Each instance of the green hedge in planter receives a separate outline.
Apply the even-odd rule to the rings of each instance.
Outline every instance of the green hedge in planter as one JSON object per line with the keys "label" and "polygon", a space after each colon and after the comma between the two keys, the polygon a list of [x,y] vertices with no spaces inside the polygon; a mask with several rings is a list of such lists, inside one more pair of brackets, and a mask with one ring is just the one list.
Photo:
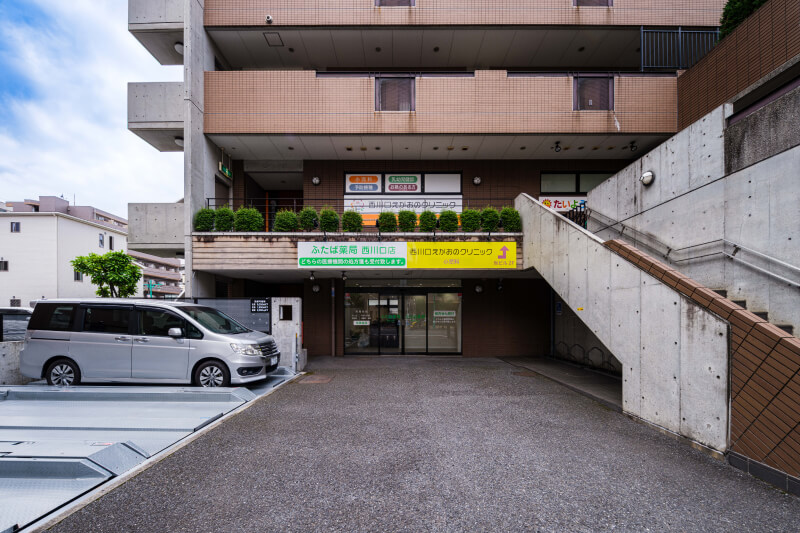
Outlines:
{"label": "green hedge in planter", "polygon": [[317,212],[313,207],[307,206],[302,209],[297,216],[298,223],[300,228],[305,231],[311,231],[315,228],[314,223],[319,220]]}
{"label": "green hedge in planter", "polygon": [[380,213],[377,223],[380,231],[385,233],[388,232],[395,232],[397,229],[397,218],[395,213],[389,211],[385,211]]}
{"label": "green hedge in planter", "polygon": [[208,232],[213,230],[215,218],[215,211],[209,208],[200,209],[195,215],[193,222],[194,230],[200,232]]}
{"label": "green hedge in planter", "polygon": [[417,216],[415,212],[406,210],[398,212],[398,227],[401,232],[414,232],[417,222]]}
{"label": "green hedge in planter", "polygon": [[356,211],[350,210],[344,212],[341,218],[342,226],[343,231],[348,232],[361,232],[363,225],[363,218],[361,214]]}
{"label": "green hedge in planter", "polygon": [[520,214],[514,207],[503,207],[500,213],[500,218],[502,221],[503,231],[510,232],[522,232],[522,223]]}
{"label": "green hedge in planter", "polygon": [[295,212],[287,209],[277,211],[273,225],[273,232],[296,232],[299,228],[299,223],[297,215]]}
{"label": "green hedge in planter", "polygon": [[496,230],[500,220],[500,215],[498,211],[494,207],[488,206],[481,211],[481,229],[487,232],[491,232]]}
{"label": "green hedge in planter", "polygon": [[454,232],[458,231],[459,224],[459,220],[458,215],[455,211],[449,210],[445,210],[440,213],[439,218],[440,231],[445,232]]}
{"label": "green hedge in planter", "polygon": [[466,209],[462,211],[460,218],[462,230],[465,232],[475,232],[479,230],[481,225],[481,215],[479,211],[472,209]]}
{"label": "green hedge in planter", "polygon": [[432,232],[436,229],[437,219],[435,212],[425,210],[421,213],[419,217],[419,228],[421,232]]}
{"label": "green hedge in planter", "polygon": [[339,218],[337,214],[333,209],[329,208],[323,208],[320,212],[320,228],[325,232],[339,232]]}
{"label": "green hedge in planter", "polygon": [[255,232],[264,230],[264,219],[261,213],[256,208],[246,208],[241,206],[236,212],[234,216],[234,227],[237,232]]}
{"label": "green hedge in planter", "polygon": [[232,231],[234,224],[234,219],[235,215],[232,209],[225,207],[220,207],[215,210],[215,230],[223,232]]}

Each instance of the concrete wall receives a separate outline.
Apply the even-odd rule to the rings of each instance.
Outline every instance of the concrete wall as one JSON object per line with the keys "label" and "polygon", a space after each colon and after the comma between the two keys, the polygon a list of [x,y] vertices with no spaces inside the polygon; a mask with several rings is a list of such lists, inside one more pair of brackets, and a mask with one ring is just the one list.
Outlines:
{"label": "concrete wall", "polygon": [[728,330],[727,323],[603,246],[603,241],[526,195],[520,195],[515,203],[523,218],[525,264],[535,268],[566,303],[623,365],[623,410],[628,413],[718,450],[726,450],[728,442]]}
{"label": "concrete wall", "polygon": [[618,375],[622,374],[622,365],[613,354],[581,319],[578,313],[559,297],[555,296],[553,315],[553,341],[554,357],[577,364],[594,368]]}
{"label": "concrete wall", "polygon": [[[795,135],[776,138],[780,131],[796,129],[796,115],[786,105],[797,100],[799,89],[783,96],[738,124],[726,129],[724,107],[719,107],[592,190],[588,196],[588,205],[592,211],[589,229],[606,239],[622,237],[636,246],[664,257],[676,269],[710,288],[727,290],[731,300],[746,300],[748,310],[769,313],[770,322],[800,329],[800,306],[796,305],[800,288],[757,271],[754,266],[800,283],[800,271],[763,258],[759,253],[793,265],[800,265],[800,210],[797,203],[800,192],[797,170],[800,164],[800,146],[786,149],[786,138],[799,138]],[[638,178],[647,170],[655,172],[655,180],[649,188],[642,186]],[[735,161],[742,170],[725,175],[726,159]],[[733,137],[755,144],[751,149],[732,142],[728,130],[734,130]],[[606,228],[610,220],[622,222],[628,229],[621,236],[617,227]],[[735,254],[735,261],[722,254],[733,255],[733,244],[748,248]],[[771,149],[758,145],[769,144]]]}
{"label": "concrete wall", "polygon": [[0,342],[0,385],[23,385],[33,380],[21,375],[19,371],[19,356],[24,344],[21,340],[13,342]]}
{"label": "concrete wall", "polygon": [[128,18],[129,24],[147,24],[178,23],[183,21],[184,11],[184,0],[128,0]]}
{"label": "concrete wall", "polygon": [[183,103],[184,91],[182,82],[141,82],[128,84],[128,122],[129,128],[144,127],[152,128],[161,125],[170,127],[183,122],[185,109]]}
{"label": "concrete wall", "polygon": [[131,249],[145,251],[158,254],[173,254],[178,251],[184,251],[184,203],[129,203],[128,207],[129,229],[128,242]]}

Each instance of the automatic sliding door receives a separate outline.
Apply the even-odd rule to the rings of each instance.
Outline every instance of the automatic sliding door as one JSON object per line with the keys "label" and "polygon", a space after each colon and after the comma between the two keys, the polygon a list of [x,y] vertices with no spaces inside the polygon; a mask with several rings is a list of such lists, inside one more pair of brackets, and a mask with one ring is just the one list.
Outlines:
{"label": "automatic sliding door", "polygon": [[364,293],[352,292],[345,294],[345,303],[344,346],[346,354],[377,354],[379,350],[379,340],[378,336],[379,322],[378,293]]}
{"label": "automatic sliding door", "polygon": [[414,354],[423,354],[427,352],[427,296],[423,294],[421,295],[404,295],[404,327],[403,334],[405,349],[405,353]]}
{"label": "automatic sliding door", "polygon": [[401,315],[401,303],[399,295],[390,295],[380,294],[380,320],[379,333],[380,355],[402,354]]}

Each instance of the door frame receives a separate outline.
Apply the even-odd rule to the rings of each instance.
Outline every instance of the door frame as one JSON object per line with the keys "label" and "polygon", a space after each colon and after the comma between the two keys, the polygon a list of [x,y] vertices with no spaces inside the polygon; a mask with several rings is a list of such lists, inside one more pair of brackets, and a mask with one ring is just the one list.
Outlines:
{"label": "door frame", "polygon": [[[380,334],[376,352],[366,353],[362,352],[356,353],[347,353],[344,346],[342,353],[346,356],[353,355],[376,356],[387,355],[417,355],[440,356],[458,356],[463,355],[463,349],[456,352],[429,352],[429,330],[430,322],[427,316],[428,295],[438,293],[457,293],[462,294],[462,304],[463,302],[463,287],[344,287],[344,293],[377,293],[379,302],[384,295],[397,295],[399,299],[400,314],[404,322],[405,318],[405,296],[410,295],[426,295],[426,321],[425,352],[416,351],[410,352],[406,351],[405,337],[405,323],[400,323],[399,328],[399,335],[402,339],[402,350],[397,353],[381,353],[380,340]],[[346,320],[343,300],[342,315],[342,329],[343,337],[346,330]]]}

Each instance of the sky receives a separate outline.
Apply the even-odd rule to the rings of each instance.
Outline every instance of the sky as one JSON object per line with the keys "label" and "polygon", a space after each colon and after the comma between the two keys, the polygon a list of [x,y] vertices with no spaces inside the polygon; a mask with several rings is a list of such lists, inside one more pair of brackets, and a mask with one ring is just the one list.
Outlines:
{"label": "sky", "polygon": [[12,201],[49,195],[61,196],[80,205],[90,205],[126,218],[128,202],[175,202],[183,196],[183,154],[179,152],[161,153],[127,129],[127,82],[182,81],[182,66],[161,66],[127,30],[127,0],[0,0],[0,201]]}

